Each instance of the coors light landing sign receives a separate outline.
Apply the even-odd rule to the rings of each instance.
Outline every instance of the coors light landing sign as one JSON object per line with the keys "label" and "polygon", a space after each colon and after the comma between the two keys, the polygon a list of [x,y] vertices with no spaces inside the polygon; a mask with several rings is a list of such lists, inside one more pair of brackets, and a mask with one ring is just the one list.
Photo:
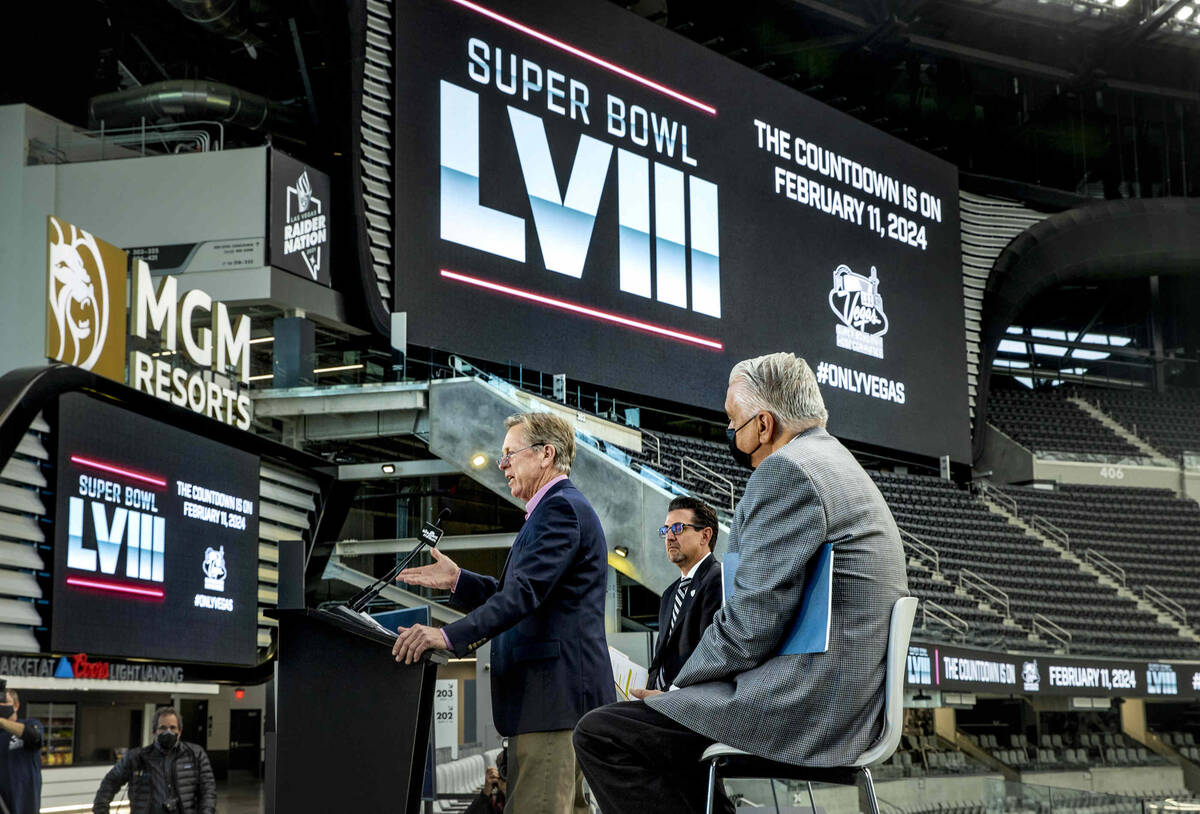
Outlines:
{"label": "coors light landing sign", "polygon": [[330,285],[330,212],[331,186],[328,176],[273,148],[270,152],[269,261],[271,265],[324,285]]}

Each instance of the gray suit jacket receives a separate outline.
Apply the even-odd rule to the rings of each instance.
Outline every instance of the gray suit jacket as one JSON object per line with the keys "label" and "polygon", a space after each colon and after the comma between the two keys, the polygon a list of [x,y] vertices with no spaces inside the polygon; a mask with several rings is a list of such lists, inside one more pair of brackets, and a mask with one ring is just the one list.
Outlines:
{"label": "gray suit jacket", "polygon": [[[902,545],[894,519],[876,485],[842,444],[820,427],[802,433],[757,466],[736,509],[730,531],[729,551],[741,554],[733,592],[674,681],[679,688],[647,700],[650,707],[705,736],[764,757],[814,767],[845,765],[854,761],[876,741],[882,730],[884,664],[892,605],[908,592]],[[822,654],[776,655],[799,609],[808,563],[824,542],[835,544],[830,649]]]}

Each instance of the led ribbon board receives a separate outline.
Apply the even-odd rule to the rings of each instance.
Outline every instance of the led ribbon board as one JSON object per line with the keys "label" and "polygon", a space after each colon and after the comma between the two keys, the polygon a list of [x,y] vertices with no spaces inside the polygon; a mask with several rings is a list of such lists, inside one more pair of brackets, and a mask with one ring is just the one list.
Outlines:
{"label": "led ribbon board", "polygon": [[60,398],[57,465],[52,648],[61,652],[83,652],[108,656],[249,665],[256,660],[259,458],[77,393]]}
{"label": "led ribbon board", "polygon": [[964,461],[969,456],[966,369],[956,168],[610,4],[580,0],[411,0],[398,9],[394,50],[395,130],[395,310],[408,312],[408,341],[494,360],[516,359],[535,369],[719,410],[730,366],[740,359],[784,349],[804,354],[820,377],[835,433],[856,440]]}

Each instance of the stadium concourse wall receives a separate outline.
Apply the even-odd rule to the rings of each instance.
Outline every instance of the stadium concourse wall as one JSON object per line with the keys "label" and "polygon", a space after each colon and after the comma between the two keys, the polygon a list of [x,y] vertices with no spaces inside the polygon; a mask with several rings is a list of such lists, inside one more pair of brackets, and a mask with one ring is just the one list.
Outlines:
{"label": "stadium concourse wall", "polygon": [[1170,489],[1178,495],[1200,501],[1200,468],[1172,466],[1160,466],[1112,461],[1062,460],[1040,456],[1021,445],[996,427],[989,425],[987,429],[987,439],[983,454],[975,470],[982,472],[991,472],[989,479],[996,483],[1022,484],[1041,481],[1069,484]]}

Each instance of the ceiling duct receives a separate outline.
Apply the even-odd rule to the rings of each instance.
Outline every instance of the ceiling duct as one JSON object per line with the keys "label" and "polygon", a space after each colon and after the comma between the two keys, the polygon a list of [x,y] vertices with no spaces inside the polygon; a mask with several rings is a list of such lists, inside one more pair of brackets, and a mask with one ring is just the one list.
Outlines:
{"label": "ceiling duct", "polygon": [[242,42],[247,48],[252,57],[256,57],[256,48],[263,44],[262,40],[253,34],[241,20],[238,7],[241,0],[168,0],[186,19],[217,35]]}
{"label": "ceiling duct", "polygon": [[167,80],[120,91],[94,96],[89,103],[89,117],[94,126],[102,122],[109,128],[136,125],[143,119],[153,123],[165,118],[182,121],[213,120],[254,130],[261,129],[278,130],[295,123],[293,113],[283,105],[226,84],[201,80]]}

